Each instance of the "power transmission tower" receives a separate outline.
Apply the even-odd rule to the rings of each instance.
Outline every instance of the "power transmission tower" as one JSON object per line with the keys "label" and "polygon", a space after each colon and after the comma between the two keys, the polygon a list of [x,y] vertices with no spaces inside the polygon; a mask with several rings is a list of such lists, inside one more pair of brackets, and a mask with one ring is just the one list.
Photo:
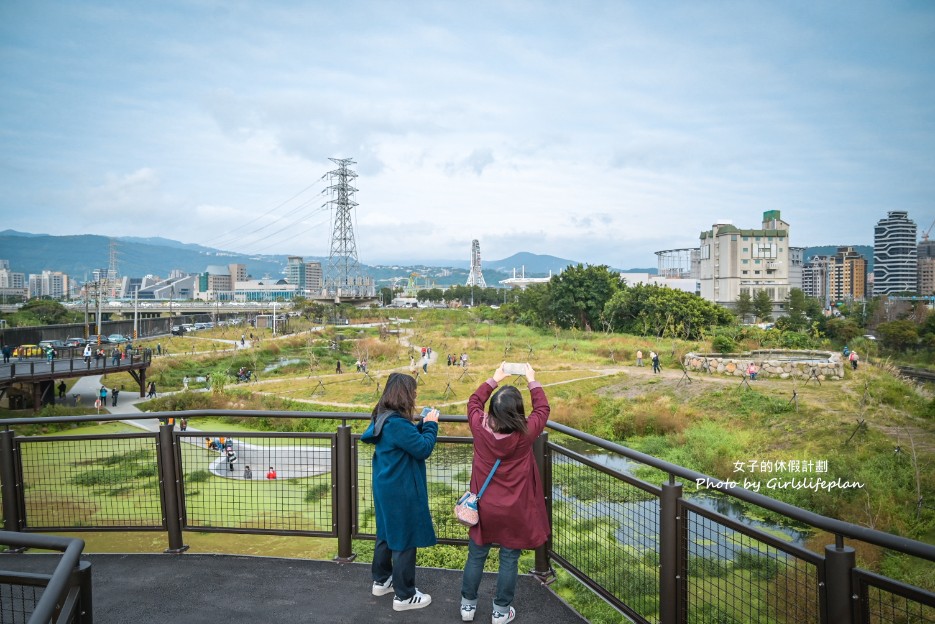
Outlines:
{"label": "power transmission tower", "polygon": [[118,254],[117,247],[117,241],[112,238],[109,242],[109,262],[108,273],[106,279],[110,288],[109,295],[111,299],[116,298],[117,278],[117,258]]}
{"label": "power transmission tower", "polygon": [[485,280],[481,268],[481,257],[479,243],[477,239],[472,240],[471,263],[471,267],[466,286],[476,286],[482,288],[486,288]]}
{"label": "power transmission tower", "polygon": [[354,297],[359,296],[362,285],[361,273],[358,259],[350,210],[358,205],[353,198],[357,190],[350,183],[358,174],[348,167],[357,163],[351,159],[343,159],[329,158],[339,167],[326,174],[331,184],[326,190],[331,193],[332,199],[325,203],[333,212],[333,230],[326,277],[326,289],[328,294],[337,297]]}

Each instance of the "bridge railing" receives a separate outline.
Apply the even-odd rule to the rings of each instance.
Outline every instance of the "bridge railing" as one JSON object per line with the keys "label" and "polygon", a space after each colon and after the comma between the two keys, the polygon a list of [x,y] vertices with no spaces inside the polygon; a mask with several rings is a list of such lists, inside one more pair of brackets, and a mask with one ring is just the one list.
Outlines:
{"label": "bridge railing", "polygon": [[[828,518],[783,503],[552,422],[535,446],[552,527],[551,541],[536,551],[534,573],[548,581],[553,560],[634,621],[670,624],[685,622],[862,623],[935,622],[935,594],[857,566],[854,544],[861,543],[909,555],[915,567],[935,572],[935,546]],[[0,479],[5,527],[13,531],[154,530],[168,533],[168,552],[184,552],[184,531],[304,535],[337,538],[336,560],[353,560],[352,539],[375,539],[371,484],[371,447],[362,444],[350,425],[370,417],[358,413],[208,411],[153,414],[138,418],[232,416],[246,419],[295,418],[296,433],[234,433],[230,445],[237,458],[231,465],[224,450],[231,432],[180,432],[163,425],[158,432],[62,436],[17,436],[9,428],[21,423],[97,421],[95,417],[0,420]],[[430,505],[440,543],[466,544],[467,530],[453,519],[452,504],[469,486],[472,448],[470,438],[442,436],[427,463]],[[721,507],[738,502],[766,510],[805,531],[827,532],[832,543],[816,553]],[[605,460],[607,456],[659,471],[662,483],[649,483]],[[711,488],[706,497],[684,496],[682,482],[698,483],[699,478]],[[466,422],[463,416],[443,417],[443,422]],[[583,443],[605,455],[581,450]]]}
{"label": "bridge railing", "polygon": [[90,624],[94,621],[91,609],[91,563],[79,560],[85,542],[78,539],[4,531],[0,531],[0,545],[6,546],[13,552],[28,548],[51,550],[61,552],[61,557],[48,563],[54,563],[50,572],[30,572],[13,569],[19,561],[13,556],[0,558],[0,622],[39,624]]}

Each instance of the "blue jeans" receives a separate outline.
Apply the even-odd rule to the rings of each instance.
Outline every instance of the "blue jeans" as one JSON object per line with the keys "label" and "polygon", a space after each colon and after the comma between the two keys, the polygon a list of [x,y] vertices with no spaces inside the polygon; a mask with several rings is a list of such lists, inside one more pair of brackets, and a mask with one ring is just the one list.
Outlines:
{"label": "blue jeans", "polygon": [[383,584],[391,575],[396,597],[405,600],[415,595],[416,548],[412,548],[401,551],[391,551],[386,541],[377,539],[375,547],[372,568],[372,580]]}
{"label": "blue jeans", "polygon": [[[522,550],[500,547],[500,560],[497,581],[496,596],[493,602],[493,608],[494,612],[506,613],[514,600],[518,571],[518,561]],[[463,576],[461,594],[463,604],[476,605],[479,586],[481,581],[484,567],[491,545],[478,545],[469,539],[468,554]]]}

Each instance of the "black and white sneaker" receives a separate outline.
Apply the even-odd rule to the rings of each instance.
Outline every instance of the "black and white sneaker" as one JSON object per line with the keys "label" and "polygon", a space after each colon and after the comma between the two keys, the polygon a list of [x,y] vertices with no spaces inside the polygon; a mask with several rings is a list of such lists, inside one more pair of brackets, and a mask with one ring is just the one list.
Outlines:
{"label": "black and white sneaker", "polygon": [[373,596],[382,596],[394,592],[392,577],[390,577],[383,583],[373,582],[372,591]]}
{"label": "black and white sneaker", "polygon": [[403,599],[394,596],[393,605],[394,611],[401,611],[422,608],[428,606],[431,602],[431,597],[429,594],[425,594],[416,589],[415,593],[411,598]]}

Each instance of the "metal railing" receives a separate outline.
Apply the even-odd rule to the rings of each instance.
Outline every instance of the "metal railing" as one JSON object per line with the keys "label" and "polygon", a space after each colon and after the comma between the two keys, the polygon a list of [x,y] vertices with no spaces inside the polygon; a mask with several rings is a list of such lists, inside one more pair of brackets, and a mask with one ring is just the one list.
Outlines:
{"label": "metal railing", "polygon": [[[551,541],[536,551],[534,573],[547,581],[553,560],[634,621],[667,624],[687,622],[762,623],[935,623],[935,593],[857,567],[854,544],[861,543],[910,556],[917,569],[935,571],[935,546],[821,516],[552,422],[535,446],[552,527]],[[217,449],[225,432],[180,432],[164,425],[155,433],[16,437],[9,427],[31,423],[100,421],[99,417],[38,418],[0,421],[0,478],[5,527],[12,531],[151,530],[168,532],[168,552],[184,552],[184,531],[287,534],[338,538],[337,560],[353,560],[352,539],[375,539],[371,486],[371,448],[361,444],[349,423],[370,419],[368,415],[353,413],[231,411],[211,410],[152,414],[133,419],[196,417],[293,418],[300,433],[235,433],[230,445],[238,459],[233,464]],[[451,508],[457,497],[470,486],[471,438],[441,436],[427,464],[430,505],[440,543],[466,544],[467,530],[454,520]],[[828,532],[835,541],[819,553],[779,537],[742,517],[730,517],[717,507],[725,501],[741,501],[807,530]],[[660,484],[648,483],[576,449],[581,443],[664,474]],[[685,497],[681,481],[708,484],[711,498]],[[442,421],[465,423],[465,417],[451,416]]]}
{"label": "metal railing", "polygon": [[27,548],[33,548],[58,551],[62,553],[50,574],[6,569],[24,561],[11,554],[0,559],[0,620],[6,624],[91,624],[93,620],[91,609],[91,563],[79,560],[84,546],[83,540],[5,531],[0,531],[0,545],[11,547],[9,552],[17,552]]}

